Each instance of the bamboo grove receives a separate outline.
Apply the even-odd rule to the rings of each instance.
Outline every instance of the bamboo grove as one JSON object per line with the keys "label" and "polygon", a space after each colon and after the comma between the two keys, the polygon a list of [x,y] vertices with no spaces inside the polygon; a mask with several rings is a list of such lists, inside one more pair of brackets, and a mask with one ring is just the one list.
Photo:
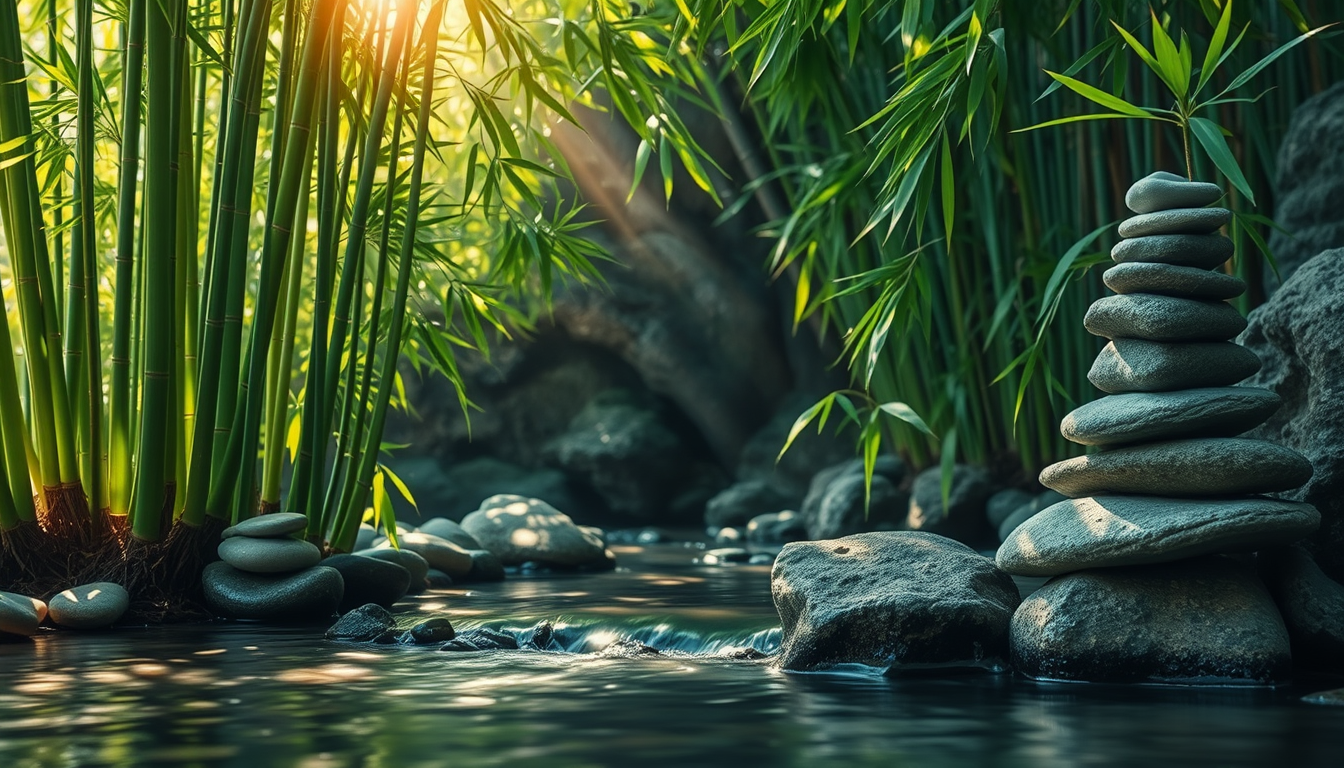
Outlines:
{"label": "bamboo grove", "polygon": [[[398,404],[402,366],[437,368],[458,384],[453,349],[485,346],[485,329],[526,326],[526,306],[541,305],[556,280],[591,280],[602,252],[582,237],[582,210],[556,191],[567,170],[547,138],[549,120],[574,120],[566,105],[668,69],[649,51],[623,3],[535,3],[514,9],[485,0],[123,0],[0,0],[0,178],[8,354],[0,362],[0,472],[0,576],[46,593],[82,575],[115,578],[153,602],[189,593],[223,525],[280,507],[309,516],[308,538],[331,551],[348,551],[367,509],[390,516],[389,491],[405,486],[381,464],[386,413]],[[680,124],[668,118],[684,163],[699,169],[702,160]],[[662,97],[644,86],[633,98],[644,115],[670,112]]]}

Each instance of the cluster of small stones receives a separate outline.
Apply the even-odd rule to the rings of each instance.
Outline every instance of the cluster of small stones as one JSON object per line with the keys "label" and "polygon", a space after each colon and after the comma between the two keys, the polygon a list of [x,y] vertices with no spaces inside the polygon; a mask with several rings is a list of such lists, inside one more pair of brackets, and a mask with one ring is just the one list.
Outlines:
{"label": "cluster of small stones", "polygon": [[[1060,427],[1065,438],[1098,451],[1051,465],[1041,472],[1040,482],[1068,498],[1031,517],[1007,536],[996,557],[1001,568],[1018,576],[1054,576],[1038,603],[1069,587],[1060,583],[1079,576],[1087,579],[1089,599],[1106,599],[1107,580],[1159,578],[1158,569],[1133,568],[1209,555],[1248,552],[1298,541],[1319,526],[1319,514],[1312,506],[1259,495],[1290,490],[1306,482],[1313,472],[1310,462],[1296,452],[1270,442],[1236,437],[1267,420],[1280,406],[1280,396],[1269,390],[1233,386],[1261,368],[1257,355],[1232,341],[1246,326],[1246,320],[1226,301],[1245,292],[1244,281],[1215,270],[1232,256],[1232,242],[1217,231],[1231,219],[1229,210],[1209,206],[1222,196],[1219,187],[1159,172],[1132,185],[1125,202],[1137,215],[1119,225],[1122,240],[1111,252],[1116,265],[1104,272],[1103,282],[1117,294],[1095,301],[1083,321],[1089,333],[1110,339],[1090,370],[1089,380],[1107,395],[1066,415]],[[1014,652],[1016,665],[1030,676],[1075,678],[1091,674],[1087,665],[1052,656],[1051,640],[1070,620],[1028,600],[1014,618]],[[1265,668],[1227,671],[1229,677],[1261,682],[1282,670]],[[1248,604],[1265,602],[1259,593],[1247,597]],[[1208,586],[1191,581],[1187,593]]]}
{"label": "cluster of small stones", "polygon": [[25,595],[0,591],[0,641],[27,638],[36,634],[40,625],[47,621],[60,627],[81,630],[101,629],[114,625],[126,612],[130,605],[130,595],[121,585],[109,582],[96,582],[67,589],[53,596],[49,602]]}
{"label": "cluster of small stones", "polygon": [[273,513],[252,518],[226,529],[217,550],[220,560],[207,566],[202,579],[207,601],[218,614],[232,618],[266,620],[290,620],[332,614],[337,608],[344,590],[343,578],[335,569],[319,565],[323,555],[316,545],[297,537],[307,528],[307,517],[293,513]]}

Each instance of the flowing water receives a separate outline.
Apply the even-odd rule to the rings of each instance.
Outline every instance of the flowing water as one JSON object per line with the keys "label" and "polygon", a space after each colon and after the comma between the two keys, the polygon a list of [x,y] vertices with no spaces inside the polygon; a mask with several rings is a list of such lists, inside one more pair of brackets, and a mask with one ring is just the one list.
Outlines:
{"label": "flowing water", "polygon": [[[694,564],[697,550],[680,545],[619,548],[619,571],[587,576],[531,577],[417,596],[405,606],[422,614],[447,614],[459,629],[483,624],[523,632],[541,619],[555,622],[557,639],[571,652],[503,651],[465,654],[323,641],[322,627],[280,628],[231,623],[121,630],[103,634],[47,633],[30,643],[0,645],[0,767],[93,766],[415,766],[926,766],[1344,766],[1344,708],[1302,703],[1303,694],[1344,681],[1306,681],[1275,690],[1040,684],[995,674],[892,679],[869,673],[786,674],[730,655],[748,646],[769,653],[780,641],[766,566],[713,567]],[[601,649],[630,637],[663,651],[629,659]]]}

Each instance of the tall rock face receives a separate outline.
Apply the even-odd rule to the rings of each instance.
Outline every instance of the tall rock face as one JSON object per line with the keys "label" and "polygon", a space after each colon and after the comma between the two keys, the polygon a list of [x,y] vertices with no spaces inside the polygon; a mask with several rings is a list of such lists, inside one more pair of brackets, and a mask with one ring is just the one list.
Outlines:
{"label": "tall rock face", "polygon": [[[1269,244],[1278,262],[1280,278],[1287,280],[1303,264],[1325,250],[1344,247],[1344,83],[1338,83],[1301,104],[1295,111],[1277,159],[1275,220],[1287,233],[1274,231]],[[1266,283],[1275,282],[1272,274],[1267,274]]]}
{"label": "tall rock face", "polygon": [[[1285,393],[1235,386],[1262,368],[1254,352],[1232,341],[1248,324],[1225,300],[1246,290],[1242,281],[1212,272],[1232,255],[1232,243],[1218,231],[1231,217],[1225,208],[1208,207],[1223,196],[1219,187],[1160,172],[1140,180],[1128,192],[1125,204],[1138,215],[1122,222],[1105,283],[1119,294],[1096,301],[1083,320],[1088,332],[1109,340],[1088,376],[1107,395],[1066,415],[1060,429],[1067,440],[1096,447],[1094,452],[1045,467],[1040,482],[1068,498],[1028,519],[1007,536],[995,559],[1011,575],[1056,577],[1017,610],[1011,628],[1012,658],[1019,671],[1036,678],[1106,681],[1271,684],[1290,670],[1288,634],[1272,600],[1252,568],[1227,557],[1195,558],[1247,552],[1290,543],[1316,532],[1321,515],[1309,504],[1263,496],[1292,491],[1312,478],[1312,463],[1298,451],[1263,438],[1238,436],[1272,417]],[[1221,635],[1238,639],[1233,643],[1208,642]]]}
{"label": "tall rock face", "polygon": [[1344,581],[1344,248],[1322,252],[1302,265],[1269,300],[1250,315],[1248,327],[1238,340],[1260,357],[1264,366],[1246,384],[1274,391],[1283,399],[1283,407],[1247,436],[1278,442],[1304,455],[1313,464],[1314,474],[1305,485],[1281,496],[1313,505],[1321,512],[1322,525],[1309,541],[1309,547],[1323,570],[1336,581]]}

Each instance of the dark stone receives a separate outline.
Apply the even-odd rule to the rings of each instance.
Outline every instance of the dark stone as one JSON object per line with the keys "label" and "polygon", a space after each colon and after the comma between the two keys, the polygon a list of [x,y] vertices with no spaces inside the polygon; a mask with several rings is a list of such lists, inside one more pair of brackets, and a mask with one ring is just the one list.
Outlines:
{"label": "dark stone", "polygon": [[1344,249],[1324,252],[1301,267],[1270,300],[1252,313],[1249,328],[1239,340],[1264,361],[1264,369],[1247,384],[1271,389],[1282,397],[1285,405],[1263,425],[1246,435],[1271,440],[1298,451],[1313,464],[1314,475],[1302,488],[1286,493],[1284,497],[1314,505],[1322,515],[1322,528],[1309,540],[1309,548],[1322,569],[1335,581],[1344,581]]}
{"label": "dark stone", "polygon": [[359,642],[372,641],[395,627],[395,620],[390,612],[382,606],[374,604],[365,604],[346,613],[326,631],[325,638],[331,640],[345,640]]}
{"label": "dark stone", "polygon": [[844,460],[853,454],[855,440],[852,428],[837,432],[829,428],[819,433],[815,428],[805,429],[796,435],[788,450],[780,456],[781,451],[798,417],[815,403],[817,398],[808,394],[794,393],[782,401],[769,421],[746,442],[738,459],[736,479],[765,481],[795,499],[794,504],[807,492],[810,480],[820,469]]}
{"label": "dark stone", "polygon": [[1116,265],[1103,272],[1103,281],[1107,287],[1119,294],[1145,293],[1208,300],[1223,300],[1238,297],[1246,291],[1248,285],[1239,278],[1221,272],[1162,264],[1136,262]]}
{"label": "dark stone", "polygon": [[704,565],[723,565],[747,563],[751,557],[751,553],[745,549],[737,548],[723,548],[706,551],[700,559]]}
{"label": "dark stone", "polygon": [[1122,240],[1111,250],[1112,259],[1117,263],[1159,263],[1207,269],[1214,269],[1231,258],[1234,248],[1231,240],[1220,234],[1202,235],[1158,235]]}
{"label": "dark stone", "polygon": [[705,507],[704,525],[711,527],[744,526],[753,518],[763,514],[774,513],[797,506],[799,499],[764,480],[749,480],[736,483],[720,492],[708,501]]}
{"label": "dark stone", "polygon": [[225,529],[221,537],[226,539],[235,536],[242,536],[252,538],[272,538],[288,536],[305,530],[307,526],[307,516],[297,513],[276,512],[251,518]]}
{"label": "dark stone", "polygon": [[732,526],[719,529],[714,536],[714,543],[716,547],[725,548],[740,548],[745,542],[745,536],[742,530]]}
{"label": "dark stone", "polygon": [[1280,407],[1282,399],[1272,391],[1250,387],[1220,387],[1157,393],[1130,393],[1106,396],[1077,408],[1063,419],[1060,427],[1062,435],[1068,440],[1085,445],[1111,446],[1179,437],[1220,437],[1240,434],[1264,422]]}
{"label": "dark stone", "polygon": [[776,556],[773,554],[761,552],[763,553],[754,553],[746,563],[750,565],[772,565]]}
{"label": "dark stone", "polygon": [[805,523],[801,515],[791,509],[776,513],[769,513],[752,518],[747,525],[746,538],[749,543],[757,545],[774,545],[807,539],[808,533]]}
{"label": "dark stone", "polygon": [[445,643],[438,649],[443,652],[477,652],[483,650],[470,641],[461,637],[457,637],[452,640]]}
{"label": "dark stone", "polygon": [[277,575],[246,573],[220,560],[206,566],[202,575],[202,582],[207,603],[219,615],[230,618],[276,622],[297,621],[328,617],[339,608],[345,587],[339,571],[320,565],[297,573]]}
{"label": "dark stone", "polygon": [[1271,597],[1250,566],[1221,555],[1159,565],[1082,571],[1055,578],[1023,601],[1012,618],[1012,658],[1016,671],[1037,679],[1103,682],[1146,682],[1212,684],[1270,684],[1285,679],[1291,668],[1289,637]]}
{"label": "dark stone", "polygon": [[[812,478],[807,493],[799,510],[807,522],[810,532],[814,529],[819,518],[822,504],[832,483],[841,477],[854,474],[863,475],[863,459],[850,459],[830,466],[816,473]],[[890,454],[882,454],[875,460],[874,475],[885,477],[893,487],[899,488],[905,480],[906,470],[904,462],[897,456]],[[814,536],[810,534],[810,538],[830,538],[826,536]],[[903,509],[898,512],[903,517],[904,513]]]}
{"label": "dark stone", "polygon": [[637,640],[630,638],[622,638],[612,643],[599,651],[596,655],[605,658],[636,658],[656,655],[660,655],[660,651]]}
{"label": "dark stone", "polygon": [[[1269,246],[1275,257],[1281,279],[1288,280],[1300,266],[1325,250],[1344,247],[1344,83],[1337,83],[1304,102],[1295,109],[1277,157],[1273,219],[1285,232],[1276,228],[1270,232]],[[1265,270],[1267,283],[1277,282],[1269,270]]]}
{"label": "dark stone", "polygon": [[308,541],[282,537],[276,538],[255,538],[239,535],[222,541],[216,548],[220,559],[241,570],[254,573],[290,573],[312,567],[321,560],[321,552],[317,546]]}
{"label": "dark stone", "polygon": [[366,604],[373,604],[390,607],[405,595],[410,586],[411,574],[403,565],[385,560],[349,554],[339,554],[326,558],[322,564],[340,571],[344,584],[344,593],[339,610],[347,611]]}
{"label": "dark stone", "polygon": [[1219,200],[1223,193],[1218,186],[1210,183],[1194,181],[1170,172],[1158,171],[1135,182],[1127,191],[1125,198],[1126,207],[1139,214],[1178,208],[1195,208],[1208,205]]}
{"label": "dark stone", "polygon": [[473,582],[492,582],[503,581],[506,577],[504,566],[498,557],[488,550],[478,549],[470,551],[472,562],[471,570],[465,580]]}
{"label": "dark stone", "polygon": [[442,617],[432,617],[414,625],[405,633],[415,645],[426,645],[445,642],[455,639],[456,633],[449,619]]}
{"label": "dark stone", "polygon": [[772,571],[772,594],[782,622],[783,640],[776,664],[789,670],[814,670],[848,662],[881,667],[936,666],[995,666],[1007,657],[1008,622],[1020,599],[1012,579],[987,559],[959,542],[924,532],[874,532],[827,541],[786,544]]}
{"label": "dark stone", "polygon": [[912,486],[906,523],[909,529],[935,533],[966,542],[978,542],[991,539],[992,535],[986,520],[986,503],[994,490],[987,472],[983,468],[957,463],[953,468],[950,490],[945,507],[942,492],[942,473],[939,467],[928,468],[917,476]]}
{"label": "dark stone", "polygon": [[1007,540],[1016,528],[1041,511],[1066,499],[1064,495],[1052,490],[1047,490],[1015,510],[996,528],[1000,542]]}
{"label": "dark stone", "polygon": [[1089,371],[1088,378],[1097,388],[1112,394],[1131,392],[1155,392],[1207,387],[1229,386],[1243,380],[1260,370],[1261,362],[1254,352],[1231,342],[1200,342],[1166,343],[1124,338],[1112,340],[1104,347]]}
{"label": "dark stone", "polygon": [[1025,576],[1052,576],[1089,568],[1121,566],[1165,562],[1214,553],[1248,552],[1267,546],[1294,542],[1316,529],[1320,516],[1310,505],[1265,498],[1218,500],[1161,498],[1146,496],[1100,496],[1062,501],[1035,515],[1015,529],[998,550],[996,561],[999,567],[1011,574]]}
{"label": "dark stone", "polygon": [[1046,467],[1040,474],[1041,484],[1073,498],[1109,493],[1188,497],[1209,497],[1278,492],[1296,488],[1311,478],[1312,466],[1304,457],[1292,450],[1268,441],[1242,438],[1196,438],[1118,448],[1065,460]]}
{"label": "dark stone", "polygon": [[1130,294],[1104,297],[1094,302],[1085,315],[1084,326],[1091,334],[1107,338],[1136,338],[1154,341],[1221,341],[1233,338],[1243,331],[1248,323],[1232,305],[1222,301],[1209,301],[1145,294]]}
{"label": "dark stone", "polygon": [[451,588],[455,583],[454,578],[443,572],[436,569],[429,569],[428,573],[425,580],[427,588],[432,589],[444,589]]}
{"label": "dark stone", "polygon": [[1294,664],[1302,667],[1335,673],[1344,672],[1344,586],[1325,575],[1306,550],[1296,546],[1262,554],[1263,570],[1267,584],[1278,605],[1291,639]]}
{"label": "dark stone", "polygon": [[724,658],[735,660],[754,661],[765,659],[768,655],[753,647],[747,647],[734,650],[724,655]]}
{"label": "dark stone", "polygon": [[1134,238],[1155,235],[1180,234],[1206,234],[1214,232],[1229,223],[1231,219],[1231,212],[1224,208],[1170,208],[1138,215],[1125,220],[1118,226],[1118,234],[1123,238]]}
{"label": "dark stone", "polygon": [[1034,495],[1017,488],[1009,488],[992,494],[986,504],[986,519],[993,528],[997,530],[1007,518],[1020,508],[1028,504],[1034,499]]}
{"label": "dark stone", "polygon": [[[421,556],[429,566],[435,568],[455,577],[466,576],[471,567],[471,558],[465,548],[434,535],[416,531],[398,534],[397,549],[413,552]],[[392,548],[391,541],[379,540],[374,545],[374,550]]]}
{"label": "dark stone", "polygon": [[407,570],[411,575],[407,594],[417,594],[423,590],[430,566],[424,558],[415,552],[408,550],[399,550],[387,548],[365,550],[355,553],[357,556],[377,559],[394,563],[399,565]]}
{"label": "dark stone", "polygon": [[99,629],[111,626],[125,614],[130,605],[130,596],[126,589],[119,584],[108,582],[97,582],[65,590],[53,596],[47,603],[47,616],[56,625],[74,629]]}
{"label": "dark stone", "polygon": [[869,491],[865,496],[865,477],[860,463],[860,470],[842,472],[828,484],[824,495],[813,516],[806,519],[807,538],[813,540],[828,539],[872,530],[879,525],[894,527],[902,520],[907,510],[909,495],[899,490],[886,476],[874,473]]}
{"label": "dark stone", "polygon": [[511,634],[491,628],[482,627],[468,630],[458,633],[456,640],[466,643],[470,648],[459,649],[445,646],[440,650],[517,650],[519,646],[516,638]]}
{"label": "dark stone", "polygon": [[555,633],[554,625],[549,621],[543,621],[534,626],[528,638],[522,645],[525,647],[541,650],[547,650],[551,648],[554,639]]}

